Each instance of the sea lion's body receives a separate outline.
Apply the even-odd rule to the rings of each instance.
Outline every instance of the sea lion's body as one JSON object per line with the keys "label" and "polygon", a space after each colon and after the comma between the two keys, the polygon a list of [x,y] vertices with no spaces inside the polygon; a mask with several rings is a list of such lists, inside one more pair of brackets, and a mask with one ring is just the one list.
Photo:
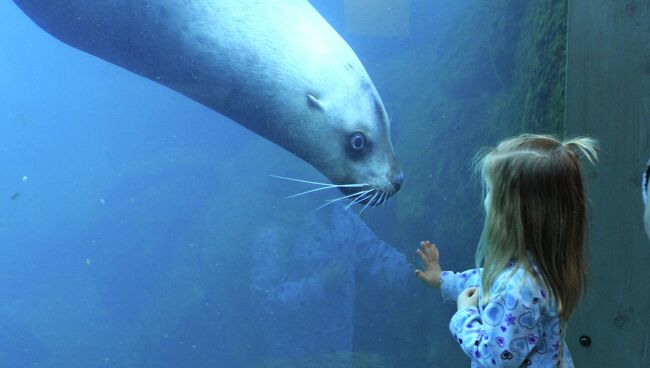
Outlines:
{"label": "sea lion's body", "polygon": [[[336,183],[365,183],[389,195],[399,189],[401,173],[391,145],[388,118],[375,88],[359,60],[347,44],[306,0],[277,0],[269,1],[235,0],[228,1],[210,0],[89,1],[79,0],[15,0],[16,4],[44,30],[66,43],[168,87],[225,115],[242,125],[294,153],[314,166]],[[361,131],[367,143],[360,152],[349,150],[350,136]]]}

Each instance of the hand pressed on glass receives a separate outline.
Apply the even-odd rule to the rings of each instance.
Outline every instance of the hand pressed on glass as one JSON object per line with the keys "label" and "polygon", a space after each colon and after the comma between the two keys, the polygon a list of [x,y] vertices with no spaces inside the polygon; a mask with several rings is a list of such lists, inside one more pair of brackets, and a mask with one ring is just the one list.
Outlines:
{"label": "hand pressed on glass", "polygon": [[415,272],[416,275],[426,286],[440,288],[440,280],[441,268],[439,262],[439,253],[437,247],[427,240],[420,243],[420,247],[417,252],[421,259],[423,264],[424,271],[420,269],[416,269]]}

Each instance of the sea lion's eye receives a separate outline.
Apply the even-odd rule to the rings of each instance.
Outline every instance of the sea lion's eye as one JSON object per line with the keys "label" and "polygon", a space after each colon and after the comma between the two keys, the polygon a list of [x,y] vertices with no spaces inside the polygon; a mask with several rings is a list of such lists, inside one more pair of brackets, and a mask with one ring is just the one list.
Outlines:
{"label": "sea lion's eye", "polygon": [[351,145],[354,150],[359,151],[363,149],[365,144],[365,136],[364,134],[360,132],[355,132],[351,137],[350,141]]}

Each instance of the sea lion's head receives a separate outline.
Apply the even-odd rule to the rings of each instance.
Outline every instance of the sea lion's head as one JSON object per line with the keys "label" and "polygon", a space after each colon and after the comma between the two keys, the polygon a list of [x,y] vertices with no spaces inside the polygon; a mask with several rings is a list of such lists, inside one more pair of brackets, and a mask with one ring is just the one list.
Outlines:
{"label": "sea lion's head", "polygon": [[[247,32],[247,37],[255,36],[244,56],[239,48],[234,47],[241,62],[233,64],[239,71],[229,74],[237,77],[237,83],[224,83],[237,88],[229,90],[227,102],[220,107],[220,111],[231,111],[228,116],[308,162],[328,178],[351,200],[361,204],[379,205],[397,192],[402,185],[403,175],[391,142],[389,117],[378,93],[365,68],[353,50],[308,2],[291,2],[292,6],[277,15],[273,22],[266,22],[263,33]],[[296,11],[286,22],[285,11]]]}
{"label": "sea lion's head", "polygon": [[383,104],[374,86],[360,64],[357,71],[351,64],[346,64],[336,75],[321,75],[315,83],[311,83],[311,88],[303,92],[297,103],[303,105],[292,120],[296,122],[287,132],[285,146],[316,168],[327,177],[346,195],[352,200],[362,204],[380,205],[402,188],[403,174],[391,143],[390,128],[390,121]]}

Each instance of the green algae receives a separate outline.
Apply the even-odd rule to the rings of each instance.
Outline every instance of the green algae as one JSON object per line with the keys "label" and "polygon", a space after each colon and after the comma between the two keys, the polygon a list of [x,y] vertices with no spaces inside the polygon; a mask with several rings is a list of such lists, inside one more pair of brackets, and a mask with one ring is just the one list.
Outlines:
{"label": "green algae", "polygon": [[[475,193],[479,185],[472,178],[471,161],[477,147],[491,146],[503,138],[525,132],[561,134],[563,130],[566,45],[566,1],[533,0],[527,2],[515,0],[492,2],[476,0],[447,32],[444,40],[421,43],[419,47],[397,55],[374,66],[379,88],[392,109],[393,119],[398,121],[394,129],[396,148],[406,174],[406,184],[396,199],[396,215],[400,235],[398,244],[413,244],[426,228],[431,234],[447,234],[450,238],[476,227],[477,217],[464,215],[465,211],[454,209],[453,205],[445,206],[445,217],[431,215],[431,203],[467,203],[468,191]],[[448,142],[450,138],[459,140],[457,149],[450,151]],[[471,241],[471,237],[460,236],[460,242]]]}

